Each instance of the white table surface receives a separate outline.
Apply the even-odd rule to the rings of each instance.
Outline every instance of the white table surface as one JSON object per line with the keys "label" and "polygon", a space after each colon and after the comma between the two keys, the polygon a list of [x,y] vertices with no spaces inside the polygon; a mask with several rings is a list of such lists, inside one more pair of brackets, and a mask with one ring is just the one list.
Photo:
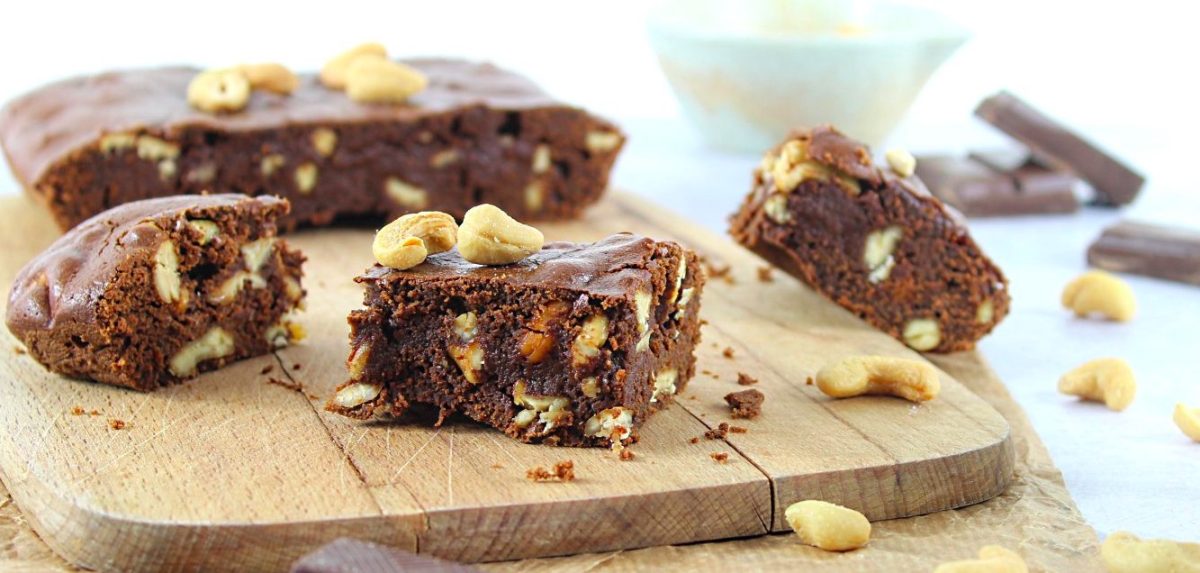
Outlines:
{"label": "white table surface", "polygon": [[[1012,313],[980,347],[1028,415],[1052,454],[1085,518],[1103,535],[1122,529],[1144,536],[1200,541],[1200,444],[1191,443],[1171,422],[1172,407],[1179,400],[1200,407],[1200,288],[1138,277],[1127,277],[1138,297],[1138,317],[1130,323],[1118,324],[1075,319],[1058,304],[1062,286],[1085,268],[1084,249],[1103,227],[1121,216],[1119,211],[1089,208],[1079,214],[972,221],[971,228],[976,239],[1009,276],[1013,301]],[[757,157],[730,155],[706,149],[687,125],[678,119],[620,120],[632,139],[618,163],[614,185],[645,196],[720,233],[746,191]],[[1136,400],[1125,412],[1116,413],[1094,403],[1080,403],[1056,392],[1059,375],[1088,359],[1114,355],[1130,361],[1140,382]],[[1135,216],[1195,221],[1200,211],[1200,198],[1193,193],[1159,192],[1151,184],[1132,211]],[[6,166],[0,168],[0,197],[20,192]],[[944,136],[924,133],[912,149],[935,147]],[[905,141],[903,127],[897,137]]]}

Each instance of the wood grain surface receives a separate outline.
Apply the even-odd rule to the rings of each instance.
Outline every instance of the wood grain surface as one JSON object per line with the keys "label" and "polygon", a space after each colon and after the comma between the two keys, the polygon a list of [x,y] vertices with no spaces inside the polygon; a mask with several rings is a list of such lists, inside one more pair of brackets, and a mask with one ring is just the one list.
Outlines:
{"label": "wood grain surface", "polygon": [[[577,222],[543,227],[551,239],[591,240],[622,229],[682,241],[730,271],[728,279],[711,278],[703,301],[704,333],[696,378],[675,405],[647,422],[633,461],[621,462],[605,450],[564,449],[519,444],[492,430],[457,419],[437,430],[421,424],[363,424],[325,413],[320,405],[344,376],[348,311],[361,303],[361,291],[350,279],[370,262],[370,231],[347,229],[303,232],[289,239],[308,254],[308,309],[301,317],[311,338],[274,356],[249,360],[160,392],[144,394],[53,376],[23,354],[7,330],[0,334],[0,421],[8,431],[0,436],[0,477],[41,536],[61,555],[87,567],[108,570],[213,568],[277,569],[326,540],[349,535],[465,561],[486,561],[741,537],[786,529],[781,510],[798,499],[820,498],[858,508],[875,520],[926,513],[982,501],[1002,492],[1012,476],[1013,454],[1008,425],[990,406],[943,373],[943,396],[920,407],[885,396],[832,401],[804,382],[826,362],[847,354],[915,355],[783,274],[762,282],[757,269],[766,264],[724,239],[633,198],[616,193]],[[0,200],[0,280],[7,285],[21,265],[54,239],[48,217],[27,198]],[[737,389],[738,372],[754,376],[768,400],[759,419],[736,422],[749,430],[721,440],[688,441],[729,417],[721,396]],[[526,468],[573,459],[579,479],[568,484],[528,482]],[[719,464],[709,455],[729,452],[729,463]],[[75,405],[100,415],[71,415]],[[108,420],[125,421],[125,429],[113,430]]]}

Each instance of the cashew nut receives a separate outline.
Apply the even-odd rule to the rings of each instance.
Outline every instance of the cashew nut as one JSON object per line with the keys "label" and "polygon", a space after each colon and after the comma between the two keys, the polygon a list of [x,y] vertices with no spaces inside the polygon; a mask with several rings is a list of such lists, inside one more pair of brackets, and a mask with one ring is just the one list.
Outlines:
{"label": "cashew nut", "polygon": [[996,545],[988,545],[981,548],[979,552],[979,559],[955,561],[942,564],[935,568],[934,573],[1028,573],[1028,567],[1020,555],[1006,548]]}
{"label": "cashew nut", "polygon": [[299,85],[299,78],[287,67],[277,63],[260,63],[256,64],[243,64],[235,68],[246,77],[253,89],[259,89],[283,95],[291,94]]}
{"label": "cashew nut", "polygon": [[803,543],[828,551],[846,551],[860,548],[867,544],[871,531],[871,525],[863,514],[855,510],[824,501],[814,500],[805,500],[790,505],[785,511],[785,519],[800,538]]}
{"label": "cashew nut", "polygon": [[362,44],[340,54],[327,62],[320,72],[320,81],[329,88],[336,89],[344,89],[346,85],[346,75],[350,64],[361,57],[387,58],[386,48],[381,44],[372,42]]}
{"label": "cashew nut", "polygon": [[428,80],[424,74],[409,66],[378,57],[360,57],[351,62],[346,71],[346,93],[353,101],[376,103],[400,103],[427,87]]}
{"label": "cashew nut", "polygon": [[932,365],[919,360],[881,356],[853,356],[823,367],[816,375],[817,386],[826,395],[836,398],[852,397],[867,394],[879,394],[896,396],[914,402],[928,401],[936,397],[940,389],[939,375]]}
{"label": "cashew nut", "polygon": [[1166,540],[1142,540],[1128,532],[1113,532],[1101,546],[1101,556],[1109,573],[1176,572],[1200,572],[1200,544],[1178,542]]}
{"label": "cashew nut", "polygon": [[1063,375],[1059,381],[1058,388],[1061,393],[1077,396],[1086,400],[1104,402],[1109,409],[1116,411],[1123,411],[1134,400],[1136,389],[1135,377],[1128,363],[1118,358],[1103,358],[1087,362]]}
{"label": "cashew nut", "polygon": [[250,97],[251,85],[245,74],[237,69],[206,70],[193,78],[189,84],[187,92],[187,102],[194,108],[211,113],[239,111],[246,107]]}
{"label": "cashew nut", "polygon": [[1136,309],[1136,301],[1131,287],[1119,277],[1103,271],[1093,270],[1084,273],[1066,285],[1062,294],[1062,305],[1075,312],[1076,316],[1085,317],[1094,313],[1116,321],[1124,322],[1133,319]]}
{"label": "cashew nut", "polygon": [[408,269],[423,262],[428,255],[443,252],[454,247],[456,240],[457,226],[452,216],[445,213],[429,211],[404,215],[377,231],[372,247],[373,254],[380,264],[400,270]]}
{"label": "cashew nut", "polygon": [[544,235],[535,228],[519,223],[502,210],[490,204],[483,204],[472,208],[466,212],[458,234],[458,250],[465,260],[482,265],[503,265],[517,262],[539,251],[544,243]]}
{"label": "cashew nut", "polygon": [[915,172],[916,160],[911,153],[902,149],[893,149],[886,152],[885,159],[893,171],[898,175],[905,178],[910,177]]}
{"label": "cashew nut", "polygon": [[1200,442],[1200,408],[1191,408],[1182,403],[1178,403],[1175,407],[1173,415],[1173,420],[1183,433],[1195,442]]}

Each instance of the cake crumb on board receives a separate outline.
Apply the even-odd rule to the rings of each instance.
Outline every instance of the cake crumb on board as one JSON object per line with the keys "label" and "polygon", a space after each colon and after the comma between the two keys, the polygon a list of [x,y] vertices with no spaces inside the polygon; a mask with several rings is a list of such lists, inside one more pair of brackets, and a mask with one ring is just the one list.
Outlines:
{"label": "cake crumb on board", "polygon": [[718,463],[722,464],[726,464],[729,459],[729,454],[726,452],[714,452],[710,453],[710,457]]}
{"label": "cake crumb on board", "polygon": [[527,479],[537,482],[546,482],[550,481],[569,482],[575,480],[574,465],[572,460],[564,460],[557,463],[549,470],[542,466],[538,466],[528,469],[526,475]]}
{"label": "cake crumb on board", "polygon": [[733,359],[735,355],[733,347],[726,346],[722,351],[722,356],[728,359]]}
{"label": "cake crumb on board", "polygon": [[127,427],[126,422],[120,419],[112,418],[114,419],[109,419],[108,424],[111,429],[116,430],[121,430]]}
{"label": "cake crumb on board", "polygon": [[753,385],[758,383],[757,379],[744,373],[740,372],[738,373],[737,384],[744,386]]}
{"label": "cake crumb on board", "polygon": [[751,389],[727,394],[724,398],[731,410],[731,416],[736,419],[739,418],[750,419],[755,418],[761,413],[762,405],[765,400],[764,394],[756,389]]}

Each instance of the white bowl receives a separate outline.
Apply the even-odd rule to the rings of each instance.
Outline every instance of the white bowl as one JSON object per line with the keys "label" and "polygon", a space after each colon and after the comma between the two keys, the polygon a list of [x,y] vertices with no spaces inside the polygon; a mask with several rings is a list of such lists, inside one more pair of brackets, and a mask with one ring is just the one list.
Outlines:
{"label": "white bowl", "polygon": [[930,76],[968,37],[967,31],[935,12],[895,3],[824,0],[662,0],[650,10],[647,22],[650,40],[684,113],[713,147],[759,153],[781,141],[792,128],[831,123],[849,135],[877,147],[900,120]]}

